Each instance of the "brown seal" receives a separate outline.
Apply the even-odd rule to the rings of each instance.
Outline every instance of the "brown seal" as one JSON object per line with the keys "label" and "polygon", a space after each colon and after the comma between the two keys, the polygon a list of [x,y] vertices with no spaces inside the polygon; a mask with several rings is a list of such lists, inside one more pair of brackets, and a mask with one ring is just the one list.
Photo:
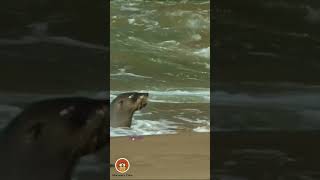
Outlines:
{"label": "brown seal", "polygon": [[117,96],[112,102],[110,108],[110,126],[113,127],[130,127],[132,123],[132,118],[135,111],[140,110],[146,106],[147,104],[148,97],[149,93],[127,92],[129,93],[124,93]]}
{"label": "brown seal", "polygon": [[0,180],[19,180],[23,179],[28,180],[70,180],[73,169],[78,160],[83,156],[97,151],[107,144],[109,109],[110,100],[97,100],[78,97],[72,98],[62,98],[46,100],[33,104],[28,107],[9,123],[9,125],[5,128],[0,140],[0,146],[1,150],[0,157]]}

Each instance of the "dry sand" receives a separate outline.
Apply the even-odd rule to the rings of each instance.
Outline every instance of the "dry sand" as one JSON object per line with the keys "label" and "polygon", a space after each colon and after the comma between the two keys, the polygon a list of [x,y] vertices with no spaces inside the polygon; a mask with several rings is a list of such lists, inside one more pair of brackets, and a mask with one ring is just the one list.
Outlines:
{"label": "dry sand", "polygon": [[110,168],[110,179],[137,179],[141,180],[146,179],[150,180],[154,179],[190,179],[194,180],[201,179],[210,179],[210,133],[181,133],[183,134],[170,135],[148,136],[137,138],[133,141],[128,137],[121,137],[111,138],[110,143],[110,158],[111,162],[115,162],[119,158],[127,158],[130,163],[130,169],[123,175],[131,175],[129,176],[114,176],[121,174],[116,171],[114,167]]}

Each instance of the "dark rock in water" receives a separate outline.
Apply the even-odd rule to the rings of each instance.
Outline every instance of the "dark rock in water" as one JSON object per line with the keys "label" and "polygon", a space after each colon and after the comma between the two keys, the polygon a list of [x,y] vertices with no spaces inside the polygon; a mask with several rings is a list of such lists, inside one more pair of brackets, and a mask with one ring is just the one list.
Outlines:
{"label": "dark rock in water", "polygon": [[0,180],[19,180],[23,179],[28,180],[71,180],[71,176],[75,166],[81,157],[94,153],[102,148],[107,144],[109,117],[109,101],[105,100],[97,100],[85,98],[76,97],[72,98],[62,98],[46,100],[33,104],[26,108],[14,119],[10,122],[1,135],[0,144],[1,153],[0,156]]}

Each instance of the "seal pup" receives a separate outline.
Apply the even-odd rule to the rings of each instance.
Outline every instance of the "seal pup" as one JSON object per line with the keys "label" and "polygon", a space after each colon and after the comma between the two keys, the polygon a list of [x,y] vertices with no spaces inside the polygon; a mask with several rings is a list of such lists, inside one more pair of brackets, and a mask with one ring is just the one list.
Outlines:
{"label": "seal pup", "polygon": [[6,180],[71,180],[71,174],[78,160],[83,156],[96,152],[107,144],[109,110],[110,100],[97,100],[79,97],[73,97],[71,98],[61,98],[45,100],[32,104],[19,114],[16,118],[12,120],[4,130],[0,138],[0,146],[1,150],[0,157],[0,180]]}
{"label": "seal pup", "polygon": [[147,93],[129,92],[118,95],[112,102],[110,108],[110,126],[113,127],[130,127],[132,123],[132,118],[135,111],[140,110],[146,106],[149,94]]}

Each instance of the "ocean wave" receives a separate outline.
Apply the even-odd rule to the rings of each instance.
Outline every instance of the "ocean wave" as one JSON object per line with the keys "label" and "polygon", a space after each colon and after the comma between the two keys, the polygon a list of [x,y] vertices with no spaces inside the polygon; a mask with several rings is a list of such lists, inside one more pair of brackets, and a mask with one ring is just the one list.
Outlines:
{"label": "ocean wave", "polygon": [[197,30],[204,29],[206,30],[209,29],[210,21],[208,16],[201,16],[203,15],[192,13],[194,14],[191,14],[190,18],[187,19],[186,24],[185,24],[187,28],[189,28],[193,30]]}
{"label": "ocean wave", "polygon": [[109,47],[105,47],[101,45],[98,45],[81,41],[67,37],[61,36],[50,36],[46,33],[48,33],[48,23],[46,22],[36,22],[38,23],[33,23],[26,26],[31,29],[31,34],[23,37],[19,39],[0,39],[0,45],[27,45],[39,43],[48,43],[59,44],[68,46],[72,46],[84,48],[100,50],[107,51]]}
{"label": "ocean wave", "polygon": [[203,57],[209,59],[210,59],[210,47],[206,47],[208,48],[203,48],[195,51],[192,53],[198,56]]}
{"label": "ocean wave", "polygon": [[210,127],[204,126],[200,126],[198,127],[193,129],[194,132],[207,132],[205,133],[210,132]]}
{"label": "ocean wave", "polygon": [[112,137],[127,136],[141,136],[152,135],[171,134],[175,134],[178,127],[176,123],[163,119],[162,119],[158,121],[144,120],[134,120],[133,119],[131,128],[110,128],[110,136]]}
{"label": "ocean wave", "polygon": [[[161,91],[147,90],[132,90],[130,91],[143,92],[148,92],[149,94],[149,101],[151,102],[164,103],[209,103],[210,101],[210,93],[209,89],[204,89],[202,90],[192,90],[188,91],[180,90],[165,90]],[[111,91],[111,95],[110,96],[111,100],[116,97],[116,95],[126,92],[124,91]]]}
{"label": "ocean wave", "polygon": [[187,122],[193,123],[200,124],[210,125],[210,121],[207,119],[205,120],[197,118],[196,119],[192,119],[184,117],[183,117],[180,115],[176,116],[173,116],[176,118],[184,121]]}
{"label": "ocean wave", "polygon": [[126,72],[126,69],[122,68],[118,70],[120,71],[120,72],[112,74],[110,74],[111,77],[122,76],[126,76],[138,78],[152,78],[152,77],[140,75],[132,73],[130,73]]}
{"label": "ocean wave", "polygon": [[187,14],[191,14],[194,13],[194,12],[186,10],[175,10],[177,11],[167,12],[166,11],[166,15],[169,16],[173,16],[174,17],[179,16],[183,16]]}
{"label": "ocean wave", "polygon": [[[130,52],[134,51],[138,53],[144,53],[153,54],[158,55],[156,54],[161,54],[161,56],[166,56],[172,58],[178,58],[176,62],[170,61],[165,61],[166,65],[167,64],[175,65],[180,62],[181,57],[187,56],[189,57],[197,57],[206,58],[208,61],[210,58],[210,46],[205,48],[198,49],[194,49],[187,47],[189,46],[183,45],[179,41],[173,40],[169,40],[158,42],[158,43],[147,41],[138,37],[133,36],[129,36],[126,41],[120,39],[117,43],[128,46],[130,46],[124,49],[126,49],[130,48]],[[202,38],[201,37],[198,33],[194,33],[191,37],[197,39],[193,41],[197,41]],[[148,58],[151,59],[153,58]],[[194,58],[192,59],[195,60]]]}
{"label": "ocean wave", "polygon": [[140,9],[135,7],[121,6],[120,11],[139,11]]}
{"label": "ocean wave", "polygon": [[176,46],[180,45],[180,43],[174,40],[166,40],[168,41],[164,41],[157,44],[160,46],[167,46],[165,47],[170,46]]}
{"label": "ocean wave", "polygon": [[304,92],[297,93],[277,94],[275,93],[273,94],[251,95],[244,93],[230,93],[222,91],[218,91],[214,93],[213,100],[215,104],[228,105],[226,104],[233,105],[253,106],[262,105],[268,105],[274,107],[276,106],[282,108],[294,107],[299,108],[320,108],[319,102],[320,100],[320,93],[302,93]]}
{"label": "ocean wave", "polygon": [[193,96],[208,96],[206,97],[210,96],[210,90],[208,89],[205,89],[201,90],[189,90],[191,91],[183,90],[173,90],[157,91],[149,91],[150,94],[157,95],[175,96],[184,96],[188,95]]}
{"label": "ocean wave", "polygon": [[192,40],[198,41],[202,39],[202,36],[199,34],[194,34],[191,36]]}
{"label": "ocean wave", "polygon": [[69,46],[78,47],[83,48],[101,50],[106,51],[109,49],[106,47],[102,46],[84,42],[78,40],[72,39],[68,37],[56,36],[45,36],[41,37],[35,36],[25,36],[20,39],[0,39],[0,44],[1,46],[10,45],[29,45],[41,43],[46,43],[59,44]]}

